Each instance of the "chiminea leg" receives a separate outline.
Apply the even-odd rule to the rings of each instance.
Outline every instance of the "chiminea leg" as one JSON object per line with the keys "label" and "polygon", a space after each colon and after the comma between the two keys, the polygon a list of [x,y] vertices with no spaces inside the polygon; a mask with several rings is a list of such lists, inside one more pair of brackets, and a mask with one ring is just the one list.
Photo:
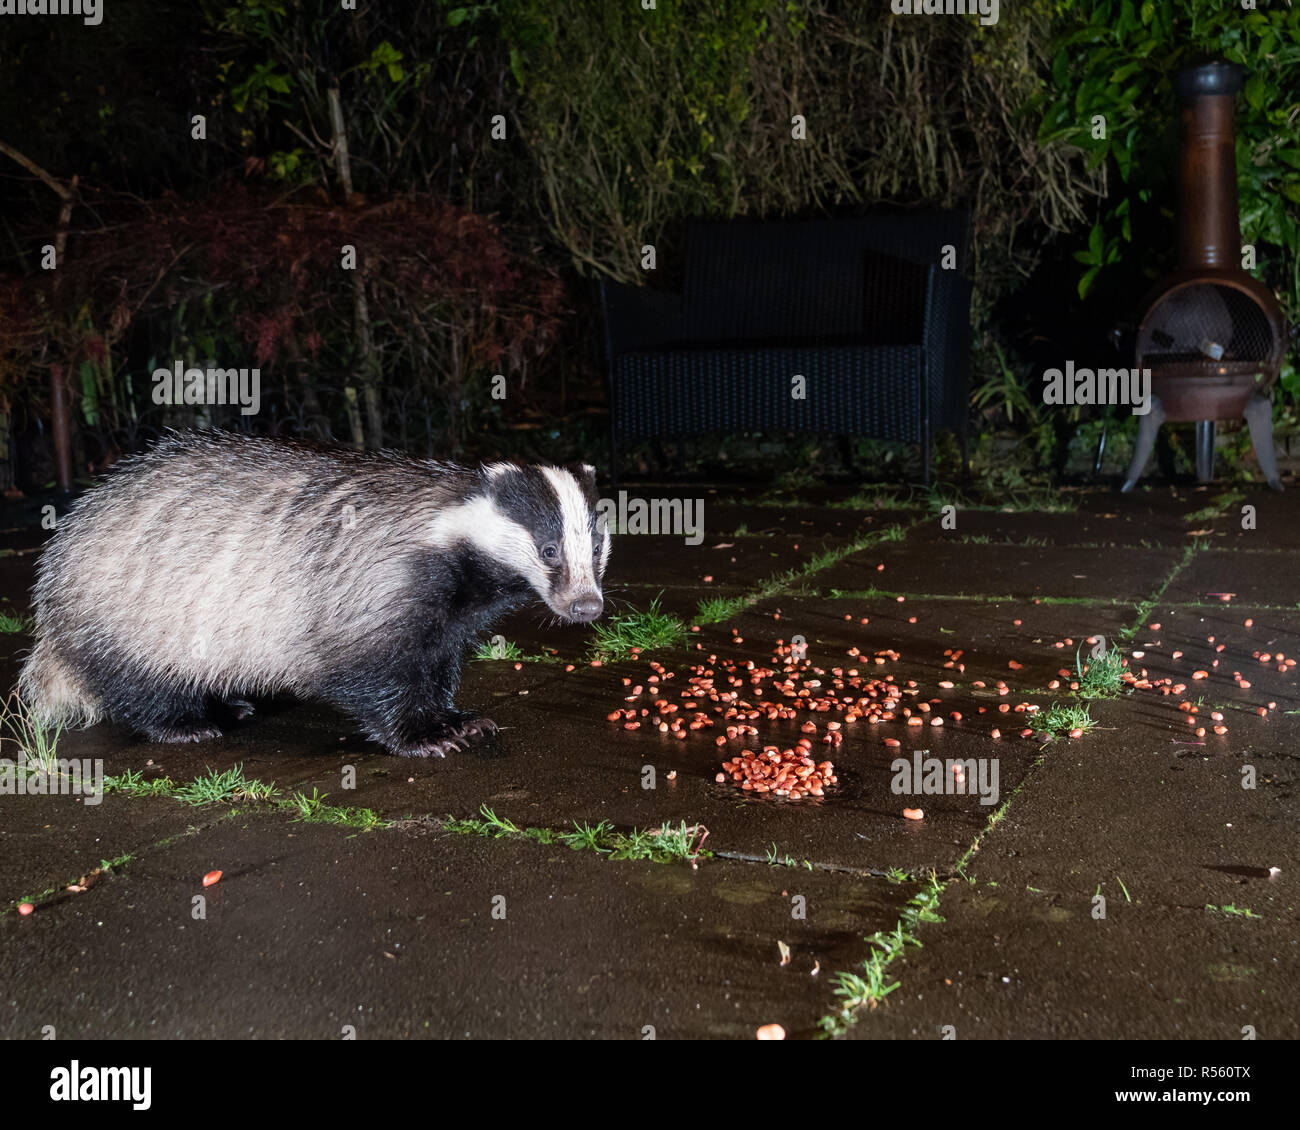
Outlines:
{"label": "chiminea leg", "polygon": [[1257,460],[1270,488],[1276,491],[1283,490],[1275,454],[1271,413],[1271,401],[1265,396],[1257,394],[1250,397],[1243,414],[1248,424]]}
{"label": "chiminea leg", "polygon": [[1136,445],[1125,482],[1121,488],[1121,492],[1130,492],[1140,478],[1153,449],[1159,428],[1166,418],[1159,396],[1152,395],[1150,399],[1150,411],[1141,417]]}
{"label": "chiminea leg", "polygon": [[1198,482],[1203,484],[1213,482],[1215,470],[1215,444],[1216,424],[1215,420],[1203,420],[1196,423],[1195,437],[1196,447],[1196,470]]}

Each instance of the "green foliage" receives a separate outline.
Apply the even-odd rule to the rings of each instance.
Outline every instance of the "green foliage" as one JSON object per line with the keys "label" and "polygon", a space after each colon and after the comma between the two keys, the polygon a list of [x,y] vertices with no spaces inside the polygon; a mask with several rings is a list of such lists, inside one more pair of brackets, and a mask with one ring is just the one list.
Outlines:
{"label": "green foliage", "polygon": [[[1300,110],[1300,6],[1273,4],[1245,11],[1238,0],[1200,0],[1188,5],[1122,0],[1095,0],[1090,4],[1064,6],[1065,22],[1055,44],[1052,66],[1053,89],[1044,102],[1039,134],[1043,144],[1066,143],[1086,152],[1093,167],[1115,172],[1119,179],[1075,259],[1086,267],[1079,280],[1079,295],[1088,295],[1108,266],[1137,257],[1152,280],[1170,266],[1154,248],[1136,243],[1133,216],[1142,207],[1160,205],[1168,212],[1176,197],[1177,117],[1170,79],[1174,71],[1208,53],[1245,66],[1248,75],[1236,112],[1238,187],[1243,242],[1256,245],[1260,276],[1278,291],[1289,321],[1300,316],[1300,143],[1295,117]],[[1283,386],[1296,384],[1295,367],[1289,364]]]}
{"label": "green foliage", "polygon": [[1058,736],[1077,730],[1088,731],[1096,725],[1086,706],[1075,704],[1062,705],[1054,703],[1048,710],[1039,715],[1034,728]]}
{"label": "green foliage", "polygon": [[169,793],[174,799],[192,806],[199,806],[216,803],[231,803],[247,801],[263,801],[272,799],[279,793],[275,785],[246,777],[241,764],[224,771],[210,770],[208,774],[178,786]]}
{"label": "green foliage", "polygon": [[[973,201],[979,241],[975,268],[987,300],[1026,274],[1042,251],[1042,235],[1028,235],[1035,224],[1056,231],[1083,220],[1083,203],[1099,186],[1072,146],[1038,143],[1034,118],[1020,112],[1044,91],[1051,30],[1059,18],[1052,0],[1026,0],[1015,18],[987,27],[966,19],[897,19],[886,7],[843,0],[735,0],[714,4],[663,0],[650,12],[633,3],[591,5],[584,0],[501,0],[469,7],[444,0],[449,25],[474,27],[504,39],[520,90],[519,123],[536,168],[535,204],[580,271],[641,282],[640,249],[648,241],[670,256],[682,221],[690,217],[826,213],[881,202],[948,204]],[[806,120],[806,139],[791,136],[794,115]],[[1012,191],[1021,207],[1005,207]]]}
{"label": "green foliage", "polygon": [[359,69],[373,75],[382,68],[393,83],[399,83],[406,73],[400,63],[404,55],[385,39],[374,48],[366,61],[360,64]]}
{"label": "green foliage", "polygon": [[30,616],[0,608],[0,634],[16,634],[27,633],[32,630],[34,622]]}
{"label": "green foliage", "polygon": [[644,612],[633,610],[613,616],[596,623],[593,630],[592,655],[604,661],[627,659],[637,652],[682,646],[686,639],[686,626],[676,617],[660,609],[660,597],[655,597]]}
{"label": "green foliage", "polygon": [[1078,694],[1080,698],[1089,699],[1112,697],[1123,692],[1123,675],[1126,669],[1124,657],[1118,649],[1104,649],[1099,656],[1092,656],[1086,664],[1082,659],[1082,649],[1076,652],[1076,680],[1079,685]]}
{"label": "green foliage", "polygon": [[286,95],[290,93],[292,80],[289,76],[276,73],[274,64],[264,63],[255,66],[252,72],[232,88],[232,101],[236,111],[242,113],[250,107],[261,113],[267,112],[273,95]]}
{"label": "green foliage", "polygon": [[1000,414],[1010,423],[1014,423],[1018,412],[1022,421],[1032,422],[1036,420],[1038,406],[1031,397],[1026,383],[1008,363],[1000,346],[994,343],[993,350],[997,360],[998,371],[996,376],[986,381],[972,392],[972,404],[990,417]]}
{"label": "green foliage", "polygon": [[442,821],[444,829],[453,834],[485,836],[491,838],[521,838],[545,845],[562,844],[575,851],[589,850],[613,860],[638,860],[658,862],[690,861],[695,867],[699,860],[711,856],[701,848],[709,832],[703,825],[688,825],[684,820],[677,825],[667,824],[645,830],[633,829],[625,834],[605,820],[594,826],[574,821],[571,831],[540,827],[521,827],[508,818],[499,816],[486,805],[481,805],[479,818],[458,819],[449,816]]}
{"label": "green foliage", "polygon": [[524,654],[518,645],[500,636],[493,636],[491,640],[484,641],[480,643],[474,653],[474,659],[482,661],[492,661],[497,660],[518,661],[525,658]]}
{"label": "green foliage", "polygon": [[29,765],[45,772],[57,772],[58,746],[64,726],[48,727],[32,713],[15,693],[10,695],[0,706],[0,753],[16,761],[19,754],[24,755]]}

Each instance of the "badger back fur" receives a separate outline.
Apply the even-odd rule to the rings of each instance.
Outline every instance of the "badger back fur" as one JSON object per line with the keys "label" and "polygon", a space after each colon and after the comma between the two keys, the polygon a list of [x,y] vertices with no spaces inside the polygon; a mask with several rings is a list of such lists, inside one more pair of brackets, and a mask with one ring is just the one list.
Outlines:
{"label": "badger back fur", "polygon": [[146,454],[125,461],[73,506],[42,555],[35,589],[36,645],[20,673],[19,695],[44,723],[88,724],[107,717],[157,740],[197,740],[218,735],[222,716],[252,711],[245,697],[280,691],[329,701],[358,719],[369,736],[402,755],[436,755],[494,727],[490,721],[456,710],[453,700],[468,644],[505,611],[539,597],[561,620],[592,620],[602,611],[601,584],[610,549],[609,533],[597,524],[594,470],[498,463],[470,468],[387,453],[368,455],[293,442],[208,431],[171,434]]}

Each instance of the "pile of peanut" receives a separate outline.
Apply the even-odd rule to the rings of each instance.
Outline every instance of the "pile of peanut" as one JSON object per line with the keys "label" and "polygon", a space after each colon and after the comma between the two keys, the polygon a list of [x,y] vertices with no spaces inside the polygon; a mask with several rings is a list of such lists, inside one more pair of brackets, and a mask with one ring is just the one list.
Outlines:
{"label": "pile of peanut", "polygon": [[825,789],[838,781],[831,761],[815,762],[811,754],[811,741],[805,738],[800,740],[795,748],[782,750],[774,746],[766,746],[760,754],[746,748],[735,758],[722,763],[722,770],[714,780],[724,784],[729,778],[744,790],[798,799],[809,795],[822,797]]}

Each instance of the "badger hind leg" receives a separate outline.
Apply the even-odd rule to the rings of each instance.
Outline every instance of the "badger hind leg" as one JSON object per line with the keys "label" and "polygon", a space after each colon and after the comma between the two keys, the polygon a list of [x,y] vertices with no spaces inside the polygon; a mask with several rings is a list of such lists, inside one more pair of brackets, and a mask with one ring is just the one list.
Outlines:
{"label": "badger hind leg", "polygon": [[152,728],[147,731],[142,731],[151,742],[160,743],[195,743],[222,737],[222,731],[217,727],[204,724],[203,720],[183,717],[175,720],[173,724]]}
{"label": "badger hind leg", "polygon": [[222,731],[209,711],[204,695],[192,696],[182,692],[162,694],[154,690],[125,709],[115,711],[114,716],[152,742],[165,743],[201,742],[222,736]]}
{"label": "badger hind leg", "polygon": [[153,742],[166,743],[199,742],[222,736],[222,731],[214,714],[212,697],[202,688],[164,682],[144,676],[135,679],[123,678],[116,680],[104,688],[108,715]]}
{"label": "badger hind leg", "polygon": [[241,721],[250,717],[255,713],[255,705],[247,699],[236,697],[228,697],[223,700],[224,707],[235,720]]}

